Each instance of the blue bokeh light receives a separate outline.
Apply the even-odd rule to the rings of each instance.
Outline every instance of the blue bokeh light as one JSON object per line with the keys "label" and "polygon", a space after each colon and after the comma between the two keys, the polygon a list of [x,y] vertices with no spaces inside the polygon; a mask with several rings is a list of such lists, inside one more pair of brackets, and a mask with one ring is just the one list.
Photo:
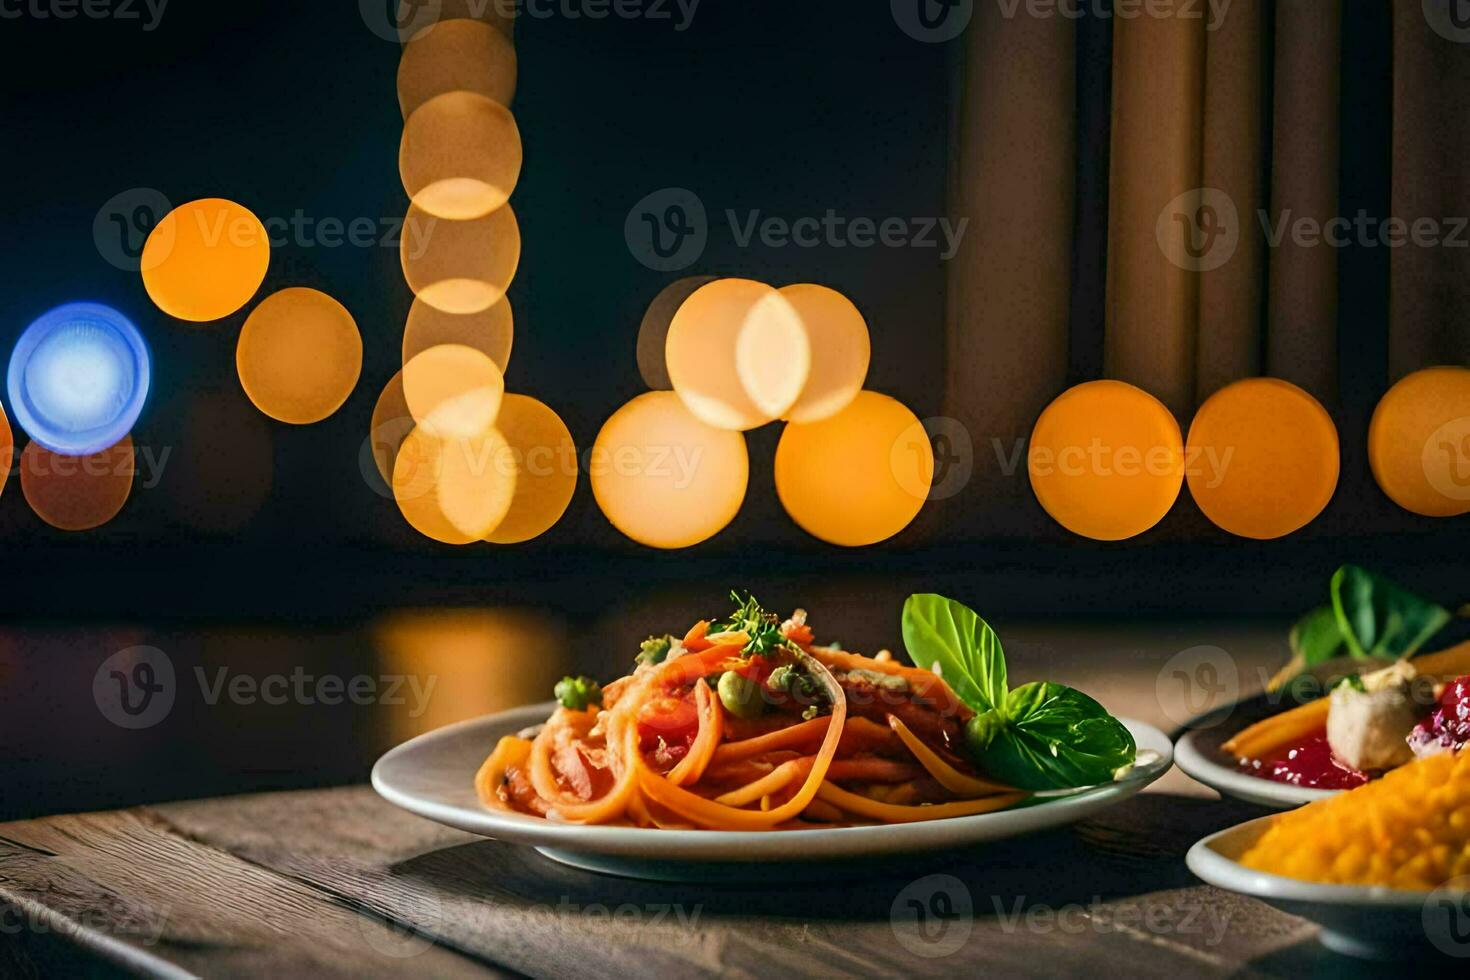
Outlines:
{"label": "blue bokeh light", "polygon": [[55,453],[72,456],[90,455],[112,446],[132,431],[148,394],[151,370],[148,350],[138,329],[120,312],[100,304],[74,303],[55,308],[32,323],[21,336],[11,355],[8,374],[8,390],[15,422],[35,441]]}

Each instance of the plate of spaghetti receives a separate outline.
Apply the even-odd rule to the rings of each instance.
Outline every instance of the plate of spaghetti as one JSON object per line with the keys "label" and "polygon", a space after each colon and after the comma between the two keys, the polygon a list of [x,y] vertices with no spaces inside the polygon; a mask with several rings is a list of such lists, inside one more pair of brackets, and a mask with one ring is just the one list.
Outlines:
{"label": "plate of spaghetti", "polygon": [[373,785],[387,800],[421,816],[483,836],[534,846],[555,860],[593,871],[673,880],[708,871],[709,865],[816,861],[939,850],[1006,838],[1080,820],[1143,789],[1169,769],[1172,759],[1169,738],[1148,724],[1114,717],[1081,691],[1048,681],[1009,686],[1000,642],[988,624],[963,604],[935,595],[913,595],[903,607],[902,631],[909,664],[885,650],[870,657],[819,642],[802,609],[785,618],[766,613],[752,597],[732,595],[735,610],[724,619],[701,619],[683,633],[652,636],[641,644],[629,673],[603,686],[588,677],[567,677],[555,687],[556,701],[469,721],[421,736],[390,751],[373,768]]}

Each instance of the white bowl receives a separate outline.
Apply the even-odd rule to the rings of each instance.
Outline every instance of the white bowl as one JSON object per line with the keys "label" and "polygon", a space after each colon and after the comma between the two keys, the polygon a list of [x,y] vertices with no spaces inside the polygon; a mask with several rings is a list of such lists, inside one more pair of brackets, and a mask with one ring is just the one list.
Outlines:
{"label": "white bowl", "polygon": [[1319,924],[1321,942],[1335,952],[1365,959],[1405,959],[1440,956],[1457,958],[1470,957],[1470,895],[1463,891],[1404,891],[1389,888],[1317,884],[1246,868],[1237,861],[1277,817],[1268,815],[1206,837],[1193,845],[1185,857],[1190,871],[1211,885],[1260,899],[1277,908]]}
{"label": "white bowl", "polygon": [[879,857],[948,849],[1007,838],[1076,822],[1136,794],[1170,769],[1173,749],[1164,733],[1144,723],[1121,718],[1148,759],[1121,781],[1001,812],[905,824],[768,832],[644,829],[631,827],[574,825],[486,808],[477,797],[473,778],[499,737],[545,721],[554,705],[545,703],[468,721],[417,737],[385,754],[373,768],[372,785],[390,803],[431,820],[497,840],[532,846],[554,860],[583,869],[631,877],[673,881],[754,876],[766,878],[786,867],[799,877],[801,862],[862,859],[860,870]]}
{"label": "white bowl", "polygon": [[1218,760],[1221,733],[1212,728],[1200,728],[1187,731],[1175,744],[1175,760],[1181,770],[1194,779],[1230,797],[1278,810],[1292,809],[1317,800],[1336,795],[1340,790],[1306,788],[1278,782],[1249,774],[1236,765],[1230,765]]}

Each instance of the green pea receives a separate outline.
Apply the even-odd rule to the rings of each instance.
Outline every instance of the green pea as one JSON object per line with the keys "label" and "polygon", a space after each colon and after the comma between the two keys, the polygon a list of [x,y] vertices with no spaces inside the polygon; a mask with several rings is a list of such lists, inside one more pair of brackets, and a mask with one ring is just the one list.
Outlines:
{"label": "green pea", "polygon": [[765,706],[761,691],[758,685],[733,671],[727,671],[720,677],[717,687],[718,694],[723,705],[730,714],[740,719],[751,719],[761,716]]}

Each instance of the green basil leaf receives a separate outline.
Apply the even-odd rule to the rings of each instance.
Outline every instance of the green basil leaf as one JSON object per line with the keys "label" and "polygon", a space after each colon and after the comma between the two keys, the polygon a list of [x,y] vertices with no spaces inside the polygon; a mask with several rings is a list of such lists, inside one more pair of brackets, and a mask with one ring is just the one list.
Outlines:
{"label": "green basil leaf", "polygon": [[1030,791],[1083,787],[1111,782],[1119,769],[1135,762],[1137,750],[1131,733],[1090,696],[1061,684],[1038,682],[1020,686],[1007,697],[1004,712],[1008,721],[1003,727],[978,715],[967,727],[969,750],[984,773],[1010,785]]}
{"label": "green basil leaf", "polygon": [[1299,660],[1303,669],[1332,659],[1346,653],[1344,649],[1345,640],[1333,605],[1324,605],[1313,610],[1297,621],[1290,631],[1289,642],[1295,659]]}
{"label": "green basil leaf", "polygon": [[1334,614],[1349,652],[1356,657],[1381,657],[1387,659],[1405,659],[1411,657],[1450,621],[1451,615],[1449,611],[1357,566],[1343,565],[1333,576],[1331,586]]}
{"label": "green basil leaf", "polygon": [[1005,704],[1008,688],[1006,665],[999,638],[985,621],[962,603],[935,594],[917,594],[906,600],[902,615],[902,634],[906,649],[913,663],[918,667],[937,671],[966,705],[982,714]]}

